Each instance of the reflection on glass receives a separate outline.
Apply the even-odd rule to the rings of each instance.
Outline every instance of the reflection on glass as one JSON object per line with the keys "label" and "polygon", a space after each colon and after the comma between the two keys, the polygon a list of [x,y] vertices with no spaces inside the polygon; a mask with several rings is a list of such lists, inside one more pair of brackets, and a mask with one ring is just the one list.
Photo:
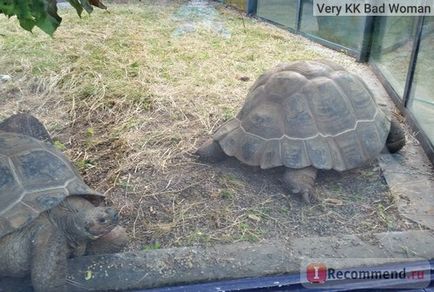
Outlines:
{"label": "reflection on glass", "polygon": [[224,1],[224,2],[232,5],[242,10],[246,10],[246,1],[248,0],[228,0]]}
{"label": "reflection on glass", "polygon": [[371,59],[378,67],[388,81],[400,97],[402,98],[404,91],[413,44],[416,25],[416,17],[395,17],[382,17],[375,26],[374,37],[372,48]]}
{"label": "reflection on glass", "polygon": [[294,29],[296,28],[296,19],[297,5],[297,1],[293,0],[287,1],[289,0],[258,0],[257,15],[263,18],[270,20],[274,22],[285,26]]}
{"label": "reflection on glass", "polygon": [[426,17],[424,22],[419,53],[417,59],[416,68],[410,98],[410,109],[414,114],[424,132],[426,133],[432,144],[434,144],[434,84],[433,80],[434,72],[434,55],[433,51],[434,45],[434,17]]}
{"label": "reflection on glass", "polygon": [[314,35],[331,42],[359,51],[362,45],[365,20],[365,17],[341,16],[336,17],[332,16],[314,17],[313,12],[312,0],[302,0],[302,8],[301,25],[300,30],[306,33]]}

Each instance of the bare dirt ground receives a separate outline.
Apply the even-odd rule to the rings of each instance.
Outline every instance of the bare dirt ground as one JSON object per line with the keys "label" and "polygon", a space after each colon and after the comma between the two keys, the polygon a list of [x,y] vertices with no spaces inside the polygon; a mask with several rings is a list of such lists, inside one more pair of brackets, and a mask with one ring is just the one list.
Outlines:
{"label": "bare dirt ground", "polygon": [[280,183],[281,169],[266,171],[244,166],[232,159],[213,165],[200,163],[192,153],[221,124],[239,111],[249,87],[260,73],[282,61],[325,58],[335,61],[355,72],[366,72],[366,66],[358,64],[351,58],[269,25],[243,16],[238,12],[219,5],[206,8],[186,7],[184,0],[154,4],[150,1],[109,5],[110,13],[99,11],[79,19],[72,10],[62,10],[63,22],[53,40],[36,30],[32,35],[22,31],[14,19],[0,18],[0,74],[9,74],[13,80],[0,84],[0,119],[19,111],[28,111],[41,119],[55,138],[57,147],[66,153],[80,170],[87,183],[107,195],[106,203],[119,209],[131,238],[129,249],[138,250],[174,246],[249,241],[259,242],[278,238],[286,240],[307,236],[318,236],[416,229],[416,225],[399,216],[395,204],[376,161],[362,168],[343,173],[321,172],[316,187],[323,201],[319,205],[307,206],[296,197],[287,195]]}

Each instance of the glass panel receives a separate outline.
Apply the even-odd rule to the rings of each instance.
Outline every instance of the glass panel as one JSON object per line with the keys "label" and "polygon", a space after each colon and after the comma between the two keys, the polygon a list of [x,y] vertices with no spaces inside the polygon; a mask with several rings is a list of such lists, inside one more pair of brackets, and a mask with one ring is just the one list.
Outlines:
{"label": "glass panel", "polygon": [[413,39],[416,27],[416,17],[395,17],[382,17],[375,26],[374,37],[371,56],[371,60],[375,63],[388,81],[398,94],[399,96],[403,96],[413,44]]}
{"label": "glass panel", "polygon": [[329,41],[357,51],[360,51],[362,44],[365,21],[366,17],[340,16],[337,17],[331,16],[313,17],[313,11],[312,0],[302,0],[302,8],[301,25],[300,30],[306,33],[317,36],[321,38]]}
{"label": "glass panel", "polygon": [[227,1],[223,1],[226,3],[234,6],[244,11],[246,10],[246,4],[247,0],[225,0]]}
{"label": "glass panel", "polygon": [[284,0],[258,0],[257,15],[264,18],[293,29],[296,29],[297,1],[295,0],[290,0],[292,1]]}
{"label": "glass panel", "polygon": [[426,133],[432,144],[434,144],[434,84],[433,80],[434,72],[434,57],[433,53],[434,43],[434,17],[426,17],[423,28],[421,42],[418,56],[411,94],[410,105],[410,109],[414,114],[424,132]]}

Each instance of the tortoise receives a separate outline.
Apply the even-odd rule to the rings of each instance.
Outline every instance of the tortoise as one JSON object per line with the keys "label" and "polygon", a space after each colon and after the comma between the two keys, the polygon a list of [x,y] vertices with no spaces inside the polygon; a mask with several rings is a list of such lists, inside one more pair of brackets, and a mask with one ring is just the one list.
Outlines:
{"label": "tortoise", "polygon": [[282,182],[290,192],[301,195],[306,202],[315,202],[319,199],[314,190],[314,185],[318,170],[328,170],[345,171],[358,167],[375,158],[384,150],[393,153],[399,151],[405,144],[404,132],[396,118],[389,119],[375,101],[374,95],[362,79],[347,71],[343,67],[328,60],[300,61],[291,63],[281,64],[261,75],[251,87],[241,111],[237,115],[222,125],[196,152],[204,161],[215,162],[220,161],[229,156],[233,156],[243,163],[252,166],[258,166],[263,169],[282,167],[284,171]]}
{"label": "tortoise", "polygon": [[67,269],[67,258],[89,254],[117,252],[128,242],[125,229],[118,225],[119,217],[118,212],[109,207],[97,207],[91,202],[100,200],[104,196],[86,185],[70,161],[50,143],[51,139],[46,129],[36,118],[28,114],[17,114],[0,123],[0,276],[23,277],[29,274],[35,291],[62,291],[67,289],[66,273]]}

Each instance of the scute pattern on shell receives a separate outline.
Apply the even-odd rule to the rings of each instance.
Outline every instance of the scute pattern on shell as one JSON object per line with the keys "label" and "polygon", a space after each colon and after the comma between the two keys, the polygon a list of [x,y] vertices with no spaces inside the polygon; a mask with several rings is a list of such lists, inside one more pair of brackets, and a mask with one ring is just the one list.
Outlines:
{"label": "scute pattern on shell", "polygon": [[281,166],[292,168],[301,168],[313,166],[319,169],[334,169],[340,171],[352,169],[377,156],[383,148],[390,128],[390,122],[375,102],[373,95],[362,79],[346,70],[341,66],[328,61],[300,61],[289,64],[281,64],[260,76],[250,89],[244,105],[238,115],[221,126],[214,135],[214,140],[218,141],[226,155],[232,156],[249,165],[258,166],[264,169]]}
{"label": "scute pattern on shell", "polygon": [[59,151],[49,144],[24,135],[0,131],[0,238],[30,223],[43,212],[56,206],[68,196],[73,195],[89,195],[102,196],[85,184],[71,162]]}

